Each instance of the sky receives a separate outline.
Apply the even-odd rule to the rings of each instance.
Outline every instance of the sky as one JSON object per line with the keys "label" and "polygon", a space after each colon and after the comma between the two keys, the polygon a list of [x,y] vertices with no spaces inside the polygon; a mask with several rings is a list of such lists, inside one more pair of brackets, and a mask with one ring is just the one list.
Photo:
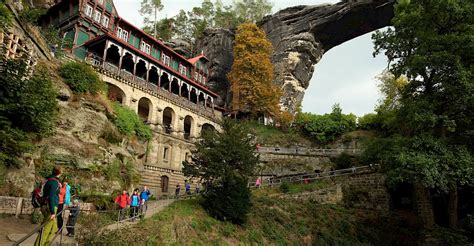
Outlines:
{"label": "sky", "polygon": [[[387,66],[387,61],[385,56],[380,55],[375,58],[372,56],[373,50],[373,46],[370,33],[364,35],[351,40],[333,48],[324,54],[320,62],[315,65],[315,70],[309,86],[305,94],[303,102],[303,111],[319,114],[329,113],[333,104],[339,103],[344,113],[353,113],[359,116],[373,112],[378,100],[381,96],[377,88],[377,82],[375,77],[383,71]],[[139,14],[140,0],[114,0],[115,4],[120,16],[130,22],[139,27],[143,26],[143,19]],[[188,11],[201,4],[201,0],[161,0],[164,7],[159,14],[162,18],[175,16],[182,9]],[[331,0],[270,0],[273,4],[273,13],[288,7],[299,5],[316,5],[326,3],[335,3],[339,1]],[[231,4],[233,0],[221,0],[226,5]]]}

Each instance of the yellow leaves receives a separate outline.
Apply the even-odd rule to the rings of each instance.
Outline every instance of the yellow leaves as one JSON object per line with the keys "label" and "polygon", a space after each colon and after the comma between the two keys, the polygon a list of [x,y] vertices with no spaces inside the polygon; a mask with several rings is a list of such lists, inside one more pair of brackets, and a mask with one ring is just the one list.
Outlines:
{"label": "yellow leaves", "polygon": [[231,72],[227,75],[231,83],[232,101],[232,107],[234,111],[249,112],[255,115],[263,114],[276,116],[279,112],[279,103],[282,93],[280,88],[272,83],[273,77],[273,67],[271,60],[272,47],[271,42],[267,39],[263,30],[259,28],[254,24],[243,24],[238,27],[235,39],[234,50],[234,61]]}

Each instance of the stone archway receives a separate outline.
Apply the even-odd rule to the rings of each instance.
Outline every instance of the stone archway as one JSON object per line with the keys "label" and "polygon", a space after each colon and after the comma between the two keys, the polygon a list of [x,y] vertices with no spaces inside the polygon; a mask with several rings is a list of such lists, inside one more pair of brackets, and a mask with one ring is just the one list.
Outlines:
{"label": "stone archway", "polygon": [[208,123],[204,123],[202,126],[201,132],[201,136],[204,132],[209,131],[216,131],[215,127],[212,125]]}
{"label": "stone archway", "polygon": [[116,67],[118,67],[120,62],[120,50],[118,46],[112,44],[107,50],[106,57],[106,62],[115,66]]}
{"label": "stone archway", "polygon": [[143,97],[138,101],[138,105],[137,112],[140,118],[145,122],[151,122],[152,103],[151,100],[145,97]]}
{"label": "stone archway", "polygon": [[193,130],[194,126],[194,120],[191,116],[187,115],[184,119],[183,132],[184,130],[184,138],[189,140],[192,135]]}
{"label": "stone archway", "polygon": [[125,104],[125,100],[126,96],[124,91],[122,89],[115,85],[110,83],[106,83],[107,85],[107,97],[112,101],[118,102],[121,104]]}
{"label": "stone archway", "polygon": [[174,110],[172,108],[168,107],[166,107],[163,111],[163,125],[165,132],[165,133],[169,134],[172,132],[174,124],[176,119]]}
{"label": "stone archway", "polygon": [[[314,71],[314,65],[319,62],[324,53],[336,46],[351,39],[386,26],[389,26],[394,15],[393,8],[394,0],[369,0],[365,1],[345,1],[335,4],[326,4],[310,6],[297,6],[285,9],[265,18],[257,24],[264,29],[274,48],[272,59],[274,66],[274,79],[273,83],[278,85],[283,89],[282,106],[284,110],[294,113],[302,101],[305,91],[308,87]],[[203,50],[211,62],[210,67],[214,67],[208,79],[211,90],[218,92],[222,98],[227,98],[229,83],[226,76],[232,67],[232,56],[234,34],[231,30],[215,29],[206,31],[202,39],[197,41],[196,50]],[[221,47],[215,47],[214,43],[219,43]]]}

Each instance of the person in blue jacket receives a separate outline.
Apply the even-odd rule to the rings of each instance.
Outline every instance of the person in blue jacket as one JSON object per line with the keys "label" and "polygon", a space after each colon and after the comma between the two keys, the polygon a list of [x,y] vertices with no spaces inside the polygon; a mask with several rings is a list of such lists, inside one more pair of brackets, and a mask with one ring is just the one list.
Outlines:
{"label": "person in blue jacket", "polygon": [[148,201],[151,197],[152,196],[150,191],[149,190],[147,186],[144,186],[143,190],[140,194],[141,206],[141,213],[143,217],[147,210]]}
{"label": "person in blue jacket", "polygon": [[138,210],[141,203],[140,201],[140,197],[137,190],[135,190],[130,198],[130,206],[131,210],[130,217],[131,217],[133,221],[138,214]]}

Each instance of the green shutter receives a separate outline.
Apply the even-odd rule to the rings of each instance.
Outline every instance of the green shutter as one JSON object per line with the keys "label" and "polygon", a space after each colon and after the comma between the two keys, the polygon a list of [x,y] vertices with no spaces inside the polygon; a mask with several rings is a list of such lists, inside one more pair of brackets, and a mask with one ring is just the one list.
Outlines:
{"label": "green shutter", "polygon": [[106,4],[105,8],[107,12],[108,11],[110,14],[113,10],[113,6],[111,2],[109,1],[107,1]]}
{"label": "green shutter", "polygon": [[81,30],[78,33],[77,39],[76,41],[76,45],[78,46],[83,44],[89,40],[89,36],[88,33],[85,32]]}
{"label": "green shutter", "polygon": [[99,29],[97,27],[93,26],[91,26],[91,30],[92,30],[96,33],[100,32],[99,31]]}
{"label": "green shutter", "polygon": [[172,66],[171,66],[174,70],[178,70],[179,64],[179,62],[175,60],[172,61]]}
{"label": "green shutter", "polygon": [[140,38],[139,37],[135,37],[135,41],[134,39],[135,43],[134,41],[134,46],[139,49],[140,49]]}
{"label": "green shutter", "polygon": [[156,53],[156,57],[155,58],[159,60],[160,58],[161,53],[160,50],[157,50]]}
{"label": "green shutter", "polygon": [[130,34],[130,37],[128,43],[129,43],[133,46],[137,48],[139,48],[140,40],[140,39],[132,34]]}
{"label": "green shutter", "polygon": [[80,48],[76,48],[74,51],[75,56],[81,59],[82,60],[84,60],[87,54],[87,50],[83,47],[78,47]]}

